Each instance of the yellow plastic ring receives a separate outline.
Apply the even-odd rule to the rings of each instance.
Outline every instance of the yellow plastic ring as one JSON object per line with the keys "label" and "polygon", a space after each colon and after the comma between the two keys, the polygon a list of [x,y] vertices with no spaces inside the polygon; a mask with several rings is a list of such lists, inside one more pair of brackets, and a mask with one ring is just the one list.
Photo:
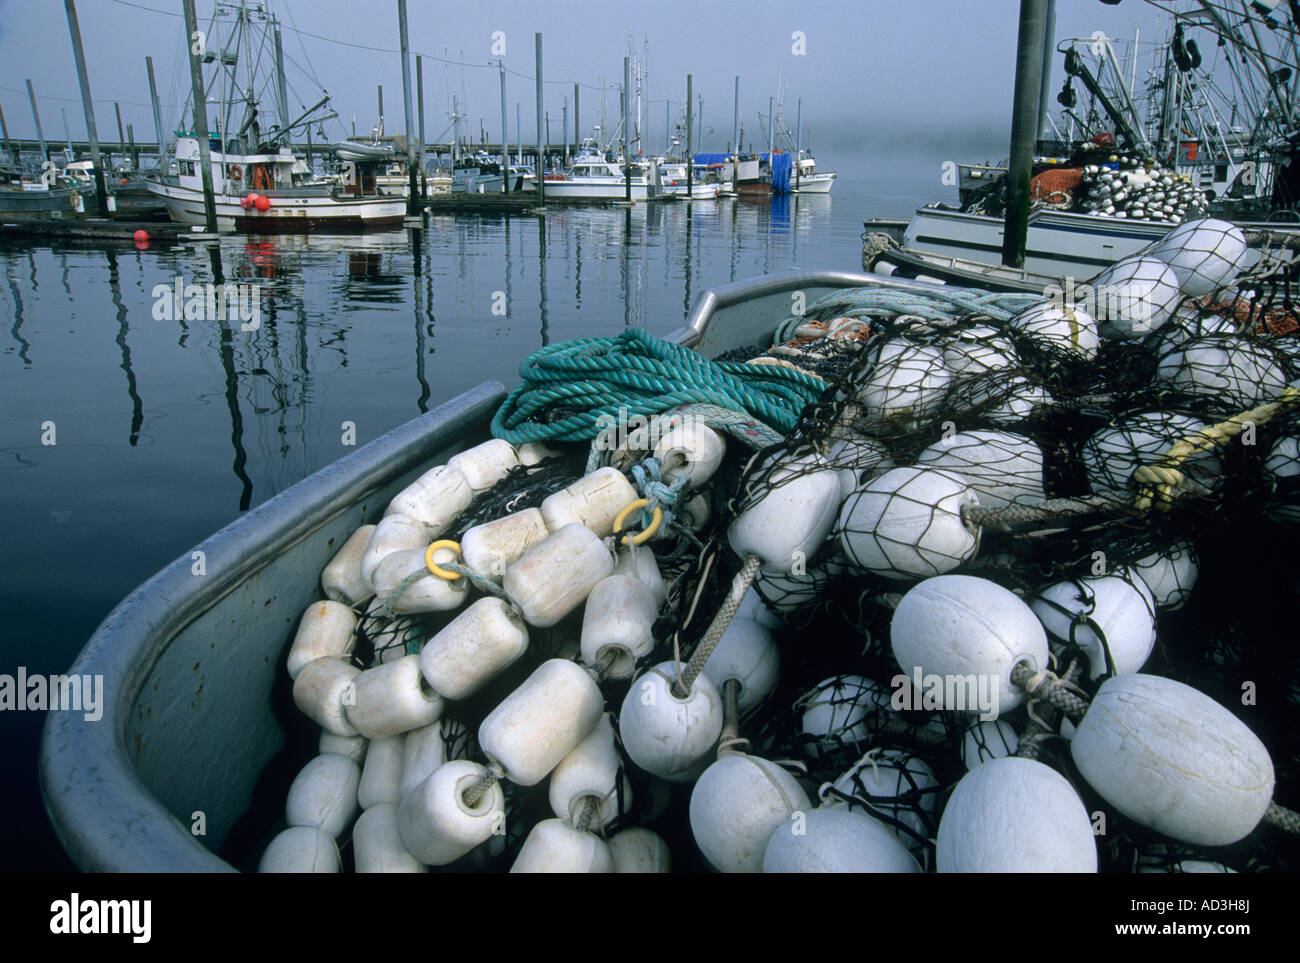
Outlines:
{"label": "yellow plastic ring", "polygon": [[[640,545],[647,541],[657,532],[662,521],[662,511],[660,507],[656,506],[649,526],[641,532],[635,535],[624,536],[623,543],[627,545]],[[646,507],[649,501],[643,498],[635,500],[625,507],[616,517],[613,524],[613,530],[615,534],[620,532],[627,517],[635,510]]]}
{"label": "yellow plastic ring", "polygon": [[445,539],[433,542],[426,550],[424,558],[426,566],[432,574],[449,582],[463,577],[461,574],[444,569],[435,563],[434,558],[435,552],[441,548],[450,548],[458,554],[462,551],[460,544],[452,540]]}

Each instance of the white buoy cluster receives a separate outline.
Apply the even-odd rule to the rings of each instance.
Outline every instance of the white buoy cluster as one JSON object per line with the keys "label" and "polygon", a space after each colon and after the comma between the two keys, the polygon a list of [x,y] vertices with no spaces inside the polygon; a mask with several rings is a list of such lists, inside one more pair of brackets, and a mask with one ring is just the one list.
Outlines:
{"label": "white buoy cluster", "polygon": [[[1200,220],[1101,279],[1140,287],[1155,307],[1150,328],[1048,299],[973,325],[894,313],[854,342],[864,361],[833,406],[837,419],[827,435],[756,456],[699,421],[623,445],[600,467],[526,508],[467,528],[458,522],[477,498],[549,450],[489,440],[424,473],[341,546],[320,577],[324,598],[304,611],[286,659],[296,706],[321,729],[319,754],[304,765],[287,794],[284,828],[263,853],[263,871],[339,872],[348,839],[357,872],[416,872],[511,859],[511,872],[658,872],[701,865],[722,872],[1093,872],[1099,868],[1098,813],[1119,814],[1187,867],[1223,865],[1195,850],[1235,844],[1253,833],[1273,803],[1274,762],[1248,721],[1191,686],[1150,673],[1162,642],[1161,618],[1193,599],[1201,566],[1194,531],[1109,557],[1074,544],[1075,561],[1032,570],[1031,549],[1091,512],[1136,526],[1131,509],[1147,490],[1134,479],[1183,439],[1204,436],[1220,414],[1282,397],[1289,363],[1265,343],[1228,332],[1175,339],[1187,300],[1232,284],[1241,268],[1245,240],[1232,225]],[[1061,446],[1043,428],[1070,393],[1052,365],[1104,388],[1109,350],[1150,353],[1150,383],[1187,406],[1122,411]],[[643,525],[634,466],[653,456],[679,525],[717,548],[695,583],[662,573],[658,521]],[[1220,440],[1189,453],[1162,482],[1167,500],[1219,498],[1230,463]],[[802,632],[797,622],[827,604],[880,629],[873,638]],[[364,667],[356,658],[359,621],[382,623],[396,640]],[[684,810],[687,841],[649,827],[674,804]],[[550,813],[526,826],[510,825],[527,797]],[[727,478],[726,527],[709,523],[724,499],[705,496]],[[534,652],[545,630],[567,635],[559,651]],[[437,624],[414,642],[397,626]],[[496,704],[471,719],[466,706],[489,696]],[[843,656],[834,673],[800,674]]]}
{"label": "white buoy cluster", "polygon": [[1208,200],[1204,193],[1193,186],[1188,176],[1152,166],[1135,165],[1122,170],[1117,157],[1111,157],[1116,166],[1093,164],[1083,167],[1082,185],[1086,190],[1081,205],[1086,212],[1111,217],[1155,221],[1177,224],[1189,219],[1204,217],[1208,210]]}

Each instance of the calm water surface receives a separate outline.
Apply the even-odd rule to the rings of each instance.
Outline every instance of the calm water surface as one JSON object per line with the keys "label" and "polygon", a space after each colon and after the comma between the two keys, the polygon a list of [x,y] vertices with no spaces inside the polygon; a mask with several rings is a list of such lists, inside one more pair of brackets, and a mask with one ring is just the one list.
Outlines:
{"label": "calm water surface", "polygon": [[[346,453],[341,425],[353,422],[358,446],[488,378],[514,385],[521,357],[549,343],[642,327],[659,336],[679,327],[698,294],[709,287],[795,267],[859,270],[863,217],[899,215],[956,191],[940,187],[938,157],[837,158],[840,177],[832,195],[610,209],[557,209],[540,216],[437,216],[423,228],[345,237],[228,237],[212,247],[112,247],[0,243],[0,519],[0,588],[8,629],[0,639],[0,673],[64,673],[102,617],[136,585],[232,519]],[[37,786],[36,753],[43,713],[0,713],[6,780],[0,835],[0,869],[71,869],[46,821]],[[212,282],[216,256],[228,281],[259,285],[261,325],[252,332],[233,322],[155,319],[155,285]]]}

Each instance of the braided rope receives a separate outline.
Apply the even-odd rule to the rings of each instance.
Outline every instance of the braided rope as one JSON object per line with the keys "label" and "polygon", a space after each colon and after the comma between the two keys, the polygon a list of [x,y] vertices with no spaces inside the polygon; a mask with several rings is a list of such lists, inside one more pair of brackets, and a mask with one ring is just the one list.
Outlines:
{"label": "braided rope", "polygon": [[1172,506],[1176,492],[1186,481],[1179,467],[1193,456],[1228,443],[1249,426],[1265,423],[1287,408],[1300,403],[1300,387],[1286,387],[1276,400],[1234,415],[1224,421],[1192,433],[1176,442],[1153,464],[1141,466],[1134,471],[1132,478],[1141,487],[1134,506],[1142,512],[1154,507],[1165,512]]}
{"label": "braided rope", "polygon": [[687,665],[673,685],[678,698],[686,698],[692,690],[693,683],[702,671],[705,664],[733,619],[744,597],[757,575],[761,560],[759,556],[750,554],[742,569],[735,577],[726,597],[706,632],[697,645]]}
{"label": "braided rope", "polygon": [[[635,417],[646,417],[682,405],[701,402],[744,413],[786,432],[792,429],[804,407],[819,397],[827,385],[819,378],[781,366],[713,363],[690,349],[654,338],[640,329],[630,329],[616,337],[579,339],[550,346],[526,357],[519,368],[522,380],[497,411],[492,421],[493,436],[515,443],[556,439],[574,441],[596,438],[607,427]],[[556,408],[573,409],[573,413],[552,421],[541,421]]]}
{"label": "braided rope", "polygon": [[1263,817],[1263,822],[1289,833],[1300,835],[1300,813],[1280,805],[1272,800]]}
{"label": "braided rope", "polygon": [[1045,521],[1121,507],[1124,503],[1108,496],[1091,496],[1093,497],[1050,499],[1029,504],[1013,505],[1002,508],[984,508],[976,506],[963,506],[961,512],[964,519],[975,524],[985,526],[997,525],[1008,531],[1009,524]]}
{"label": "braided rope", "polygon": [[1021,661],[1012,668],[1011,677],[1012,683],[1022,690],[1032,699],[1041,699],[1062,712],[1074,723],[1078,724],[1083,718],[1089,707],[1089,703],[1075,686],[1047,671],[1037,671],[1027,662]]}

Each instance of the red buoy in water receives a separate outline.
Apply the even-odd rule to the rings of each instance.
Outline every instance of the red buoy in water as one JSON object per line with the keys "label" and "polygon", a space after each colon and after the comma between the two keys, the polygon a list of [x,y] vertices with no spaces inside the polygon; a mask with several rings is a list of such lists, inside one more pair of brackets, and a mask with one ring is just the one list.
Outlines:
{"label": "red buoy in water", "polygon": [[137,229],[133,234],[133,238],[134,244],[137,249],[143,250],[148,248],[150,238],[148,232],[143,229]]}
{"label": "red buoy in water", "polygon": [[263,195],[258,195],[254,201],[254,205],[258,211],[263,212],[267,211],[271,205],[270,199]]}

